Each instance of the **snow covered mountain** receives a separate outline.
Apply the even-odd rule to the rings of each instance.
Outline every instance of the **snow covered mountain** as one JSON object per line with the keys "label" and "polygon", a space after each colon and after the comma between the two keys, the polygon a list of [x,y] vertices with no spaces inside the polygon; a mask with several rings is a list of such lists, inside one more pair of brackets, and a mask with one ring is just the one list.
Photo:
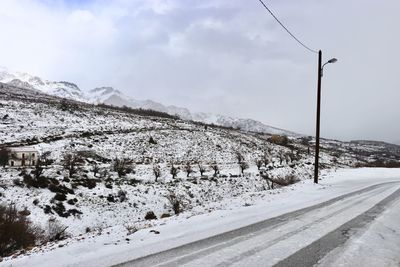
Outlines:
{"label": "snow covered mountain", "polygon": [[62,81],[57,82],[45,80],[39,77],[31,75],[26,73],[20,72],[14,72],[2,67],[0,70],[0,82],[5,83],[19,87],[30,89],[34,89],[51,95],[55,95],[60,97],[67,98],[79,101],[86,101],[83,93],[77,85],[73,83]]}
{"label": "snow covered mountain", "polygon": [[275,134],[296,135],[299,134],[266,125],[258,121],[251,119],[234,118],[228,116],[206,113],[191,113],[188,109],[171,105],[167,106],[151,100],[137,100],[125,95],[121,92],[111,87],[101,87],[86,91],[82,91],[76,84],[68,82],[62,81],[57,82],[45,80],[27,73],[11,71],[6,68],[0,68],[0,82],[5,83],[19,87],[28,89],[37,90],[48,94],[83,102],[92,103],[103,103],[116,106],[127,106],[133,108],[149,109],[167,113],[171,115],[176,115],[185,120],[190,120],[227,127],[231,127],[240,129],[246,131]]}
{"label": "snow covered mountain", "polygon": [[149,100],[140,101],[129,97],[117,90],[110,87],[103,87],[99,88],[96,88],[89,91],[89,98],[91,102],[98,103],[103,103],[116,106],[126,106],[134,108],[138,108],[149,109],[167,113],[171,115],[176,115],[183,119],[197,121],[209,124],[213,124],[228,127],[237,128],[246,131],[275,134],[298,135],[298,134],[266,125],[258,121],[251,119],[234,118],[227,116],[201,112],[199,113],[193,113],[188,110],[189,109],[173,106],[174,105],[166,106],[160,103]]}

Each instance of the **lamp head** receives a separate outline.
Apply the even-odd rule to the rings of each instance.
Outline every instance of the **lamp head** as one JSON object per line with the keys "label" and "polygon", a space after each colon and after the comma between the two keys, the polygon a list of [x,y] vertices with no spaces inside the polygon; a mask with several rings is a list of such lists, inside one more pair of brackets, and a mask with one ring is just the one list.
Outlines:
{"label": "lamp head", "polygon": [[326,63],[336,63],[338,60],[335,58],[333,58],[331,59]]}

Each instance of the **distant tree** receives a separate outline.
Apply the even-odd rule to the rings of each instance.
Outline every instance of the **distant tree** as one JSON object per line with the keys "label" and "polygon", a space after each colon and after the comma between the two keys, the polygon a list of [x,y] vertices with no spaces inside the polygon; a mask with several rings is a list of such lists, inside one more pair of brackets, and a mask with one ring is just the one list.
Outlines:
{"label": "distant tree", "polygon": [[135,167],[132,159],[124,158],[120,159],[116,157],[113,162],[113,171],[117,172],[119,179],[127,174],[134,172]]}
{"label": "distant tree", "polygon": [[179,169],[172,164],[170,170],[170,174],[171,174],[173,179],[174,179],[176,178],[178,173],[179,173]]}
{"label": "distant tree", "polygon": [[267,167],[271,161],[270,160],[268,157],[263,157],[263,163],[265,167]]}
{"label": "distant tree", "polygon": [[215,163],[212,163],[210,167],[211,167],[211,168],[214,172],[214,177],[216,177],[219,173],[220,170],[218,165],[217,162],[213,162]]}
{"label": "distant tree", "polygon": [[65,154],[63,159],[62,162],[63,165],[66,170],[68,171],[69,175],[70,178],[74,176],[80,168],[84,162],[82,157],[74,153],[67,153],[69,154]]}
{"label": "distant tree", "polygon": [[10,153],[9,149],[5,148],[0,148],[0,165],[4,167],[3,168],[7,165],[10,158]]}
{"label": "distant tree", "polygon": [[239,165],[241,172],[242,176],[244,174],[244,170],[248,169],[249,168],[249,164],[247,162],[243,161],[239,163]]}
{"label": "distant tree", "polygon": [[187,177],[189,177],[191,173],[195,172],[194,171],[190,163],[191,162],[187,162],[185,166],[185,171],[187,175]]}
{"label": "distant tree", "polygon": [[262,159],[256,159],[255,162],[258,169],[259,171],[262,166],[263,166],[264,162]]}
{"label": "distant tree", "polygon": [[96,177],[100,170],[100,169],[97,163],[95,162],[92,166],[92,171],[94,176]]}
{"label": "distant tree", "polygon": [[41,160],[43,165],[46,166],[50,165],[52,164],[54,160],[50,159],[51,152],[49,151],[47,151],[42,154],[41,153],[40,160]]}
{"label": "distant tree", "polygon": [[166,197],[171,207],[176,215],[179,215],[182,211],[183,205],[183,201],[182,197],[179,196],[174,193],[175,192],[170,191]]}
{"label": "distant tree", "polygon": [[240,164],[243,160],[244,162],[244,158],[241,152],[237,150],[236,149],[235,154],[236,158],[238,163]]}
{"label": "distant tree", "polygon": [[33,173],[34,177],[36,180],[40,178],[39,177],[43,174],[45,163],[41,158],[39,158],[36,163],[35,166],[35,168],[32,173]]}
{"label": "distant tree", "polygon": [[153,168],[153,173],[155,177],[155,181],[156,183],[158,179],[161,175],[161,169],[159,165],[154,165]]}
{"label": "distant tree", "polygon": [[203,175],[206,171],[206,167],[200,163],[199,162],[198,167],[199,171],[201,176],[203,176]]}

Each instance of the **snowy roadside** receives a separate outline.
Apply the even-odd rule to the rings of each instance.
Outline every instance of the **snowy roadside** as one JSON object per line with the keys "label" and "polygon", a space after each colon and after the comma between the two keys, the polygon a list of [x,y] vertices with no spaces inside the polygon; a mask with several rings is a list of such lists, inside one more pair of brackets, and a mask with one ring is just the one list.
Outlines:
{"label": "snowy roadside", "polygon": [[[192,216],[196,213],[190,212],[183,213],[179,216],[160,220],[157,226],[140,230],[131,235],[127,235],[127,230],[122,226],[117,226],[102,230],[102,234],[89,233],[73,240],[66,240],[42,249],[35,249],[28,255],[22,255],[14,259],[4,259],[0,266],[108,266],[165,250],[218,234],[254,223],[289,212],[319,203],[350,192],[375,184],[393,181],[400,181],[400,169],[348,169],[335,172],[331,171],[325,174],[319,185],[314,185],[310,179],[286,188],[274,191],[265,191],[263,198],[256,193],[253,198],[249,195],[245,198],[236,198],[229,201],[224,201],[223,209],[204,214]],[[384,216],[400,216],[395,214],[389,215]]]}

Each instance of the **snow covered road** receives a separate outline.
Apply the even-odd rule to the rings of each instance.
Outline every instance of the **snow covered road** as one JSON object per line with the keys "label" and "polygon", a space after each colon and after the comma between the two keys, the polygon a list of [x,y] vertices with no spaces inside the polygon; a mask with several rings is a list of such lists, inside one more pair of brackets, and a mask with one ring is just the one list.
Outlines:
{"label": "snow covered road", "polygon": [[342,245],[353,235],[363,230],[387,208],[391,206],[395,201],[400,199],[400,182],[386,182],[359,190],[307,208],[292,212],[226,233],[209,238],[156,254],[125,263],[117,266],[270,266],[274,265],[281,266],[312,266],[320,261],[326,254]]}
{"label": "snow covered road", "polygon": [[144,228],[131,235],[127,235],[126,229],[119,225],[104,230],[100,236],[90,233],[75,241],[68,240],[41,248],[15,258],[5,259],[0,265],[9,267],[30,266],[56,267],[63,266],[183,266],[268,266],[277,264],[283,266],[311,266],[315,264],[322,266],[400,266],[400,169],[346,169],[326,172],[318,185],[313,184],[311,180],[304,180],[297,184],[277,190],[240,196],[226,201],[221,209],[195,215],[190,210],[180,215],[160,220],[158,224],[150,228]]}

